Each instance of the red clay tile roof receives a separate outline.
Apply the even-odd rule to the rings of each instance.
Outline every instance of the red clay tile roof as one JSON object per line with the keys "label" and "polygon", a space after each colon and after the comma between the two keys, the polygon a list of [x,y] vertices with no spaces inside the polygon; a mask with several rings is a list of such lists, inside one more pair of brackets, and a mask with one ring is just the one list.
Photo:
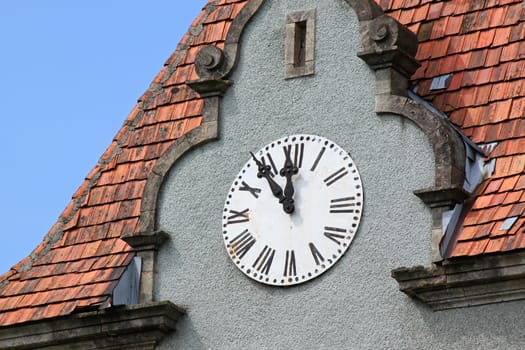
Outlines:
{"label": "red clay tile roof", "polygon": [[182,39],[178,48],[168,60],[148,91],[141,98],[101,159],[78,190],[56,224],[49,232],[42,243],[25,259],[0,278],[0,326],[69,314],[80,308],[111,305],[112,292],[134,255],[132,249],[120,238],[123,234],[137,232],[142,197],[147,179],[156,161],[176,139],[200,125],[203,100],[184,83],[188,80],[197,80],[194,64],[196,52],[204,45],[212,44],[222,47],[231,23],[248,0],[221,0],[210,2],[194,22],[191,29]]}
{"label": "red clay tile roof", "polygon": [[[0,326],[63,315],[91,306],[110,306],[112,290],[135,254],[119,236],[138,231],[140,209],[146,180],[157,160],[176,139],[200,125],[203,101],[184,81],[197,79],[194,63],[196,54],[203,45],[214,44],[222,48],[231,22],[249,0],[212,0],[205,8],[154,81],[151,88],[143,95],[99,163],[87,177],[58,221],[35,251],[0,278]],[[522,0],[488,0],[484,1],[376,0],[386,11],[416,33],[421,43],[418,54],[422,65],[413,78],[413,83],[418,86],[418,93],[450,116],[450,120],[476,143],[497,143],[488,156],[496,161],[495,174],[483,183],[476,197],[471,199],[456,237],[447,255],[454,257],[525,248],[523,226],[525,222],[525,127],[524,123],[525,95],[525,18]],[[433,78],[452,73],[446,81],[446,89],[430,90]],[[517,221],[508,229],[502,230],[501,226],[505,219],[514,217]]]}
{"label": "red clay tile roof", "polygon": [[[495,173],[479,187],[477,199],[470,201],[463,221],[451,246],[446,247],[446,257],[469,256],[525,248],[525,191],[525,12],[523,0],[497,0],[475,1],[460,0],[444,1],[416,0],[376,0],[386,12],[417,34],[420,44],[417,56],[422,65],[413,77],[413,84],[418,86],[418,93],[448,115],[451,121],[477,144],[497,143],[486,160],[495,160]],[[451,74],[447,88],[436,90],[430,89],[433,78]],[[502,223],[509,218],[515,218],[514,224],[509,229],[501,230]]]}

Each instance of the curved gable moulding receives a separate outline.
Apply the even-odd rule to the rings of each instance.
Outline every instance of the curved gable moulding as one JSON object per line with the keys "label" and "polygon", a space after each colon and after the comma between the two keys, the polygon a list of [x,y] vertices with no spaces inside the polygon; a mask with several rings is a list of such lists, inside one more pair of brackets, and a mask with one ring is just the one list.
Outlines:
{"label": "curved gable moulding", "polygon": [[[409,119],[425,131],[431,140],[436,158],[436,187],[417,192],[431,206],[449,206],[463,200],[465,195],[462,189],[465,176],[465,149],[461,137],[449,123],[411,99],[407,98],[409,78],[419,66],[415,58],[417,50],[417,39],[413,33],[392,18],[385,15],[379,6],[373,0],[361,1],[345,0],[353,7],[360,21],[363,51],[358,55],[377,72],[376,94],[377,114],[393,113]],[[186,82],[196,91],[207,98],[203,109],[203,116],[212,124],[187,135],[171,147],[155,168],[147,186],[147,192],[152,200],[143,202],[141,224],[141,231],[155,231],[154,226],[157,194],[163,178],[178,158],[192,147],[217,137],[218,129],[219,100],[217,97],[222,95],[233,82],[226,79],[235,66],[238,52],[238,44],[244,27],[262,4],[263,0],[249,1],[249,3],[234,22],[225,42],[225,50],[215,46],[206,46],[197,53],[196,69],[201,79]]]}
{"label": "curved gable moulding", "polygon": [[[430,139],[435,154],[435,187],[414,192],[432,209],[434,219],[432,235],[433,262],[438,262],[442,260],[439,249],[439,243],[444,233],[442,222],[443,215],[457,204],[462,202],[468,195],[464,192],[466,149],[462,137],[448,121],[408,96],[409,78],[420,67],[415,57],[418,45],[416,36],[404,26],[384,13],[373,0],[361,1],[344,0],[351,5],[359,18],[362,49],[359,55],[376,73],[376,111],[379,115],[386,114],[393,114],[409,119],[422,129]],[[263,4],[264,0],[253,0],[248,2],[232,23],[223,46],[219,45],[207,45],[197,52],[195,65],[199,79],[188,80],[187,85],[204,97],[202,126],[175,141],[157,163],[148,181],[141,209],[140,233],[128,234],[122,238],[137,249],[147,244],[150,240],[143,241],[144,237],[167,236],[163,233],[157,231],[155,224],[158,193],[165,177],[177,160],[186,152],[195,147],[218,137],[220,98],[234,82],[227,79],[237,64],[240,39],[245,26]],[[143,285],[143,300],[151,300],[153,293],[153,279],[149,277]],[[153,269],[144,272],[143,277],[152,276]],[[154,255],[151,253],[149,260],[154,261]]]}

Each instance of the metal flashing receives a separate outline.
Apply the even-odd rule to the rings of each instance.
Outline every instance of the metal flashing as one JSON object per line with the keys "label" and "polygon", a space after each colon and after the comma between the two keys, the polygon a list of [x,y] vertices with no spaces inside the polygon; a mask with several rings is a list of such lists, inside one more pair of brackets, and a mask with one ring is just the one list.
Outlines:
{"label": "metal flashing", "polygon": [[121,278],[119,282],[113,291],[113,305],[134,305],[139,303],[140,291],[140,281],[142,265],[142,258],[136,255],[128,266],[125,272]]}
{"label": "metal flashing", "polygon": [[518,216],[514,216],[506,219],[505,220],[501,225],[499,228],[501,230],[507,230],[511,229],[518,219],[519,218]]}
{"label": "metal flashing", "polygon": [[438,76],[432,79],[431,84],[429,89],[432,90],[430,91],[437,90],[446,89],[449,85],[453,75],[452,73],[448,73],[450,74],[446,74]]}

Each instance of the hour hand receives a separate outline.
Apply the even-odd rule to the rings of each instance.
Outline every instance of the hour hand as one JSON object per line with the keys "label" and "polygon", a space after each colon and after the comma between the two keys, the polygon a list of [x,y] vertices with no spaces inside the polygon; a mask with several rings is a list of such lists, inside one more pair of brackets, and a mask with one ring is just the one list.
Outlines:
{"label": "hour hand", "polygon": [[286,199],[281,188],[273,179],[272,177],[271,166],[263,164],[260,160],[259,161],[251,151],[250,153],[256,164],[258,168],[257,176],[260,178],[264,177],[267,181],[274,196],[279,199],[279,202],[282,202]]}
{"label": "hour hand", "polygon": [[285,147],[283,148],[285,155],[285,162],[282,168],[279,173],[282,176],[286,178],[286,184],[284,190],[284,200],[282,201],[284,212],[291,214],[294,210],[294,198],[293,200],[294,190],[292,176],[298,173],[298,168],[294,164],[291,159],[291,146],[289,147]]}

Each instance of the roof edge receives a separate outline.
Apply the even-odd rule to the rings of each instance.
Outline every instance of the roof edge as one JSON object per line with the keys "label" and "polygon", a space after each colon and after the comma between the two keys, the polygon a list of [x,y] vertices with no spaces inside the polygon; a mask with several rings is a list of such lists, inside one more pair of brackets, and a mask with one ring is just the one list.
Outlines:
{"label": "roof edge", "polygon": [[434,311],[456,308],[481,305],[525,299],[525,251],[518,251],[488,255],[481,259],[477,256],[444,260],[440,266],[425,267],[421,266],[407,268],[403,267],[392,270],[391,275],[399,284],[399,289],[408,295],[430,306]]}
{"label": "roof edge", "polygon": [[168,301],[154,303],[121,307],[114,307],[104,310],[75,314],[8,326],[0,327],[0,348],[7,350],[75,348],[103,349],[108,348],[118,348],[136,349],[139,344],[141,349],[154,349],[155,345],[167,334],[174,331],[178,319],[185,313],[183,309]]}

